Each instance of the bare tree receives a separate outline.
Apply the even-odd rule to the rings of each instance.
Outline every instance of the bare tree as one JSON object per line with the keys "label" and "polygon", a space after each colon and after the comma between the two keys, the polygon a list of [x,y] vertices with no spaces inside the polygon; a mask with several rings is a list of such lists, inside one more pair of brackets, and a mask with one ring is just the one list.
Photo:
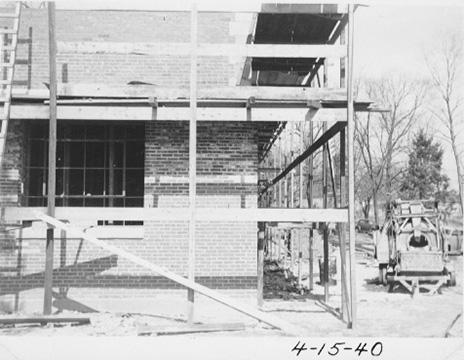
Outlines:
{"label": "bare tree", "polygon": [[431,82],[437,96],[437,101],[432,103],[431,110],[435,117],[437,117],[446,128],[446,133],[444,137],[451,146],[455,160],[458,177],[459,191],[462,211],[464,212],[463,175],[463,166],[461,156],[463,152],[463,143],[458,143],[464,128],[464,123],[462,103],[462,92],[458,88],[462,67],[463,55],[462,38],[456,34],[447,35],[441,47],[434,51],[430,52],[425,55],[425,60],[430,72]]}
{"label": "bare tree", "polygon": [[357,116],[356,129],[356,143],[359,149],[363,163],[369,179],[369,188],[372,193],[372,197],[375,221],[378,222],[379,196],[381,192],[388,196],[396,190],[397,181],[402,172],[401,159],[401,154],[407,146],[410,131],[422,114],[421,110],[424,103],[426,92],[426,84],[422,81],[412,81],[400,76],[365,80],[361,85],[361,89],[366,95],[368,99],[389,110],[388,112],[370,113],[362,118]]}

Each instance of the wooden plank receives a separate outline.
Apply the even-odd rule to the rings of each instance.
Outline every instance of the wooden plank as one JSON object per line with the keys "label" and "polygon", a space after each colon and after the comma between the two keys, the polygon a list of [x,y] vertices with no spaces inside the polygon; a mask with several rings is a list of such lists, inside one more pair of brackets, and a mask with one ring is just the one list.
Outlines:
{"label": "wooden plank", "polygon": [[[198,221],[259,222],[347,222],[348,218],[347,209],[310,209],[304,208],[300,209],[264,208],[197,208],[196,216]],[[88,207],[84,208],[78,207],[58,207],[56,210],[56,218],[76,222],[85,222],[101,220],[162,221],[189,221],[189,216],[188,208],[106,208]],[[30,221],[36,219],[35,213],[46,213],[46,208],[36,207],[8,207],[4,209],[4,221],[8,222],[21,221]]]}
{"label": "wooden plank", "polygon": [[[348,23],[348,15],[345,15],[340,21],[337,27],[330,38],[328,42],[330,44],[335,44],[338,39],[341,35],[345,28],[347,23]],[[325,60],[324,58],[318,60],[318,61],[315,65],[307,81],[307,84],[311,84],[311,83],[318,73],[320,67],[324,64]],[[344,42],[341,42],[341,46],[346,46]]]}
{"label": "wooden plank", "polygon": [[49,323],[77,323],[81,325],[86,324],[90,324],[90,318],[86,317],[70,317],[48,316],[41,317],[0,317],[0,325],[32,324],[38,323],[42,325]]}
{"label": "wooden plank", "polygon": [[355,253],[355,210],[354,173],[354,133],[355,129],[354,108],[353,103],[354,99],[353,94],[354,85],[353,78],[353,51],[354,29],[354,14],[353,5],[349,3],[348,7],[349,11],[348,30],[348,52],[346,68],[347,72],[348,124],[348,211],[349,220],[348,222],[349,232],[349,243],[350,273],[349,282],[350,280],[350,303],[351,323],[348,324],[349,328],[354,328],[357,319],[356,314],[356,280],[355,266],[356,262]]}
{"label": "wooden plank", "polygon": [[[329,300],[329,282],[330,278],[329,273],[329,239],[328,224],[326,221],[323,225],[323,256],[324,262],[323,266],[324,272],[323,280],[324,290],[324,300],[327,304]],[[322,158],[323,156],[322,169],[322,181],[323,203],[323,208],[326,209],[328,208],[328,175],[327,171],[328,163],[328,140],[323,146],[323,151]],[[327,123],[323,123],[323,133],[325,134],[327,131]],[[324,82],[326,81],[327,77],[325,72],[324,77]],[[327,66],[324,66],[325,71]]]}
{"label": "wooden plank", "polygon": [[263,193],[271,186],[275,184],[285,177],[286,175],[303,161],[313,154],[316,151],[325,144],[333,137],[341,131],[346,125],[346,123],[338,122],[332,126],[328,131],[324,133],[310,146],[308,148],[305,152],[296,158],[282,173],[277,176],[271,181],[271,185],[267,186],[262,192]]}
{"label": "wooden plank", "polygon": [[[57,116],[59,120],[94,120],[117,121],[188,121],[189,117],[189,108],[172,108],[160,107],[154,112],[151,106],[142,107],[132,106],[61,106],[59,105],[57,109]],[[251,121],[255,122],[266,121],[278,122],[289,121],[301,121],[307,111],[306,109],[268,109],[254,108]],[[197,121],[248,121],[245,108],[198,108],[197,113]],[[11,114],[10,118],[14,120],[47,120],[49,117],[49,108],[45,105],[13,105],[11,107]]]}
{"label": "wooden plank", "polygon": [[[345,57],[347,52],[346,46],[336,45],[318,45],[268,44],[226,44],[222,43],[214,44],[207,44],[198,44],[197,54],[200,56],[208,56],[270,58],[281,57],[283,53],[287,58],[338,58]],[[132,55],[130,54],[156,56],[161,55],[184,56],[189,56],[191,50],[188,43],[165,43],[161,42],[149,43],[143,43],[131,42],[127,43],[117,42],[58,42],[58,52],[61,54],[67,53],[78,54],[121,54]]]}
{"label": "wooden plank", "polygon": [[[298,285],[301,290],[302,288],[302,282],[303,260],[303,253],[302,249],[303,241],[303,233],[302,229],[299,229],[298,240]],[[303,208],[303,161],[299,165],[299,208]],[[300,121],[299,126],[299,155],[303,154],[304,148],[304,143],[303,132],[305,123]]]}
{"label": "wooden plank", "polygon": [[[174,1],[170,2],[166,1],[162,2],[161,1],[143,2],[137,1],[135,2],[112,2],[110,7],[104,2],[93,2],[93,9],[107,10],[109,9],[124,10],[122,9],[153,11],[186,12],[190,11],[190,3],[185,1]],[[264,5],[269,3],[266,1],[238,1],[230,2],[198,1],[198,12],[228,13],[233,12],[239,13],[261,12]],[[321,8],[320,13],[324,14],[329,13],[334,13],[336,5],[337,7],[337,13],[343,12],[346,7],[346,3],[331,1],[327,4],[317,4]],[[279,5],[284,4],[289,4],[296,5],[303,2],[300,0],[279,0]],[[74,2],[70,2],[66,9],[82,10],[77,2],[73,8]],[[369,7],[370,3],[366,1],[361,1],[357,3],[368,5]],[[287,13],[283,8],[279,13]],[[289,8],[288,11],[294,11],[293,8]]]}
{"label": "wooden plank", "polygon": [[[202,87],[198,88],[197,98],[202,99],[240,99],[245,100],[253,96],[256,100],[264,99],[272,100],[334,100],[347,101],[346,91],[338,88],[316,88],[304,87],[298,88],[263,86],[223,86],[221,87]],[[152,85],[113,85],[88,83],[86,84],[59,84],[58,89],[58,95],[61,97],[100,97],[123,98],[147,98],[155,96],[159,99],[176,99],[181,98],[188,99],[189,95],[189,88],[169,88]],[[38,91],[20,92],[18,90],[17,94],[29,94],[37,96],[43,93],[48,93],[47,90]]]}
{"label": "wooden plank", "polygon": [[[190,111],[189,134],[189,231],[188,254],[188,280],[195,283],[195,249],[196,239],[195,235],[196,229],[196,182],[197,160],[197,75],[198,57],[197,52],[198,38],[197,7],[196,3],[192,3],[191,14],[191,32],[190,55]],[[188,288],[188,311],[187,320],[189,324],[193,324],[194,316],[194,291]]]}
{"label": "wooden plank", "polygon": [[264,3],[261,8],[261,13],[284,14],[337,14],[346,13],[347,11],[346,5],[342,4],[309,4],[281,3],[279,0],[279,3]]}
{"label": "wooden plank", "polygon": [[[445,333],[445,337],[449,337],[453,336],[454,337],[452,333],[452,330],[455,325],[462,316],[463,314],[462,310],[459,314],[457,314],[446,330]],[[462,329],[462,324],[461,327]]]}
{"label": "wooden plank", "polygon": [[198,324],[178,326],[144,326],[139,328],[138,333],[139,336],[155,334],[158,335],[177,335],[186,334],[201,333],[235,331],[243,331],[247,329],[243,323],[231,323],[229,324]]}
{"label": "wooden plank", "polygon": [[168,270],[164,267],[159,266],[132,254],[115,246],[109,244],[83,232],[83,231],[71,227],[59,221],[44,214],[37,213],[37,217],[43,221],[60,229],[66,231],[69,236],[75,236],[83,239],[110,252],[133,262],[173,281],[187,288],[189,288],[201,294],[240,312],[276,328],[296,335],[295,331],[298,330],[294,325],[287,323],[276,317],[248,306],[208,288],[187,279]]}
{"label": "wooden plank", "polygon": [[257,299],[258,307],[262,309],[264,298],[264,249],[265,231],[266,227],[264,222],[259,222],[258,225],[257,261]]}
{"label": "wooden plank", "polygon": [[[346,224],[338,224],[340,258],[341,264],[340,266],[342,287],[341,296],[341,318],[349,324],[351,321],[351,317],[348,300],[349,300],[348,295],[349,294],[348,287],[348,282],[346,268]],[[346,131],[345,129],[340,132],[340,163],[339,167],[340,171],[340,207],[345,208],[346,206]]]}
{"label": "wooden plank", "polygon": [[[47,214],[53,218],[55,215],[56,175],[56,157],[57,135],[57,107],[56,102],[57,98],[56,75],[56,56],[55,17],[55,3],[51,1],[48,5],[49,41],[49,65],[50,87],[49,126],[48,173]],[[44,315],[51,315],[52,307],[53,269],[54,245],[54,230],[51,226],[47,231],[46,253],[44,283]]]}

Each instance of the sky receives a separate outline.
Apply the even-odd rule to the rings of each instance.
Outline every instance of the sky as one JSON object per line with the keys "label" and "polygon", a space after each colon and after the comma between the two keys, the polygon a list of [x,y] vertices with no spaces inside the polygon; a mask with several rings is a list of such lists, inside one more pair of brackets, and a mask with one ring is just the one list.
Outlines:
{"label": "sky", "polygon": [[[358,2],[370,6],[358,6],[355,16],[354,67],[354,76],[380,76],[392,74],[397,74],[413,77],[422,78],[428,74],[424,59],[424,53],[433,49],[442,42],[443,38],[447,32],[454,31],[462,34],[464,43],[464,1],[458,0],[371,0]],[[190,1],[174,0],[168,1],[128,0],[82,0],[78,1],[58,0],[56,9],[65,8],[78,8],[85,9],[106,8],[152,10],[155,3],[158,8],[164,4],[168,6],[186,10],[190,8]],[[224,10],[230,7],[240,10],[242,5],[246,10],[254,7],[259,8],[260,1],[248,0],[222,1],[197,0],[201,11],[201,5],[215,6],[219,9]],[[449,146],[443,143],[445,150],[444,170],[451,180],[450,185],[457,190],[457,176],[455,163]],[[305,0],[279,1],[297,3]],[[329,0],[325,2],[335,2]]]}
{"label": "sky", "polygon": [[[354,56],[354,76],[386,76],[397,73],[403,76],[422,78],[428,75],[429,71],[425,65],[424,54],[440,46],[447,33],[455,32],[461,35],[464,44],[464,2],[444,2],[440,4],[431,2],[424,6],[421,2],[415,2],[411,5],[390,5],[383,3],[366,7],[359,7],[355,15]],[[450,178],[450,186],[457,190],[458,184],[456,165],[449,144],[437,138],[442,144],[445,151],[443,167],[444,171]],[[437,120],[435,124],[441,131],[447,132]],[[461,76],[461,94],[464,93],[463,80]],[[464,138],[460,141],[464,145]]]}

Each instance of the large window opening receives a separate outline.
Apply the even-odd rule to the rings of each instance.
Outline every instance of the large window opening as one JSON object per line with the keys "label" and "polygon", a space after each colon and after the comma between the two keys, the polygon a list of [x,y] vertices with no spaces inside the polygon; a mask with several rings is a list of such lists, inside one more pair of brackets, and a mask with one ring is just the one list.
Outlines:
{"label": "large window opening", "polygon": [[[57,130],[56,179],[56,206],[95,207],[143,207],[144,183],[144,150],[145,132],[143,123],[135,123],[127,124],[75,122],[67,121],[58,124]],[[47,206],[48,152],[48,124],[44,122],[29,122],[28,127],[28,145],[27,167],[28,181],[26,185],[25,197],[27,206]]]}

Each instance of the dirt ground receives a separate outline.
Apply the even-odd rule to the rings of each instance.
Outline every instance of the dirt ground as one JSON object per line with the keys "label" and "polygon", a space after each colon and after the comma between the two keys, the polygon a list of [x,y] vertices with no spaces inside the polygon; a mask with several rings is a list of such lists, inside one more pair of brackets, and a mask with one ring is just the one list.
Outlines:
{"label": "dirt ground", "polygon": [[[262,310],[298,326],[302,335],[310,337],[334,337],[338,336],[351,337],[428,338],[463,337],[462,317],[449,329],[454,320],[463,310],[463,265],[462,256],[451,257],[457,273],[457,287],[442,287],[441,293],[430,296],[423,293],[417,294],[413,297],[401,287],[389,293],[387,288],[377,283],[377,263],[372,257],[363,252],[357,252],[356,276],[357,280],[356,292],[357,312],[354,329],[348,329],[346,324],[339,319],[331,309],[339,310],[341,302],[339,285],[330,287],[330,298],[327,304],[323,304],[323,288],[319,283],[318,269],[315,265],[314,291],[302,293],[295,287],[294,277],[290,274],[286,280],[282,271],[279,285],[266,284],[265,302]],[[90,324],[85,325],[67,324],[50,324],[42,326],[37,324],[0,325],[0,336],[158,336],[156,329],[174,329],[174,332],[187,326],[183,320],[172,318],[163,314],[97,313],[93,314],[82,314],[66,312],[58,315],[63,317],[82,316],[90,316]],[[232,331],[199,332],[175,335],[180,337],[223,336],[251,336],[255,337],[268,336],[286,336],[283,332],[273,329],[268,325],[257,323],[247,323],[244,329]],[[18,314],[2,314],[2,318],[21,316]]]}

